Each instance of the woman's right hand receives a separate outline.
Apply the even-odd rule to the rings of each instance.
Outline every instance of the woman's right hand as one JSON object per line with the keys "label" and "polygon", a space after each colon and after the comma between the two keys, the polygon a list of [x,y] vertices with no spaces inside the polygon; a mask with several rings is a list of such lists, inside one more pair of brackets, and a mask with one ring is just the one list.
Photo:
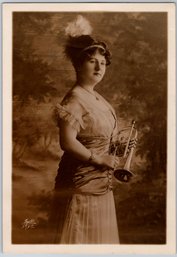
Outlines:
{"label": "woman's right hand", "polygon": [[112,169],[116,168],[119,164],[119,158],[115,156],[111,155],[105,155],[101,156],[96,156],[95,161],[94,159],[95,163],[96,164],[102,166],[104,166]]}

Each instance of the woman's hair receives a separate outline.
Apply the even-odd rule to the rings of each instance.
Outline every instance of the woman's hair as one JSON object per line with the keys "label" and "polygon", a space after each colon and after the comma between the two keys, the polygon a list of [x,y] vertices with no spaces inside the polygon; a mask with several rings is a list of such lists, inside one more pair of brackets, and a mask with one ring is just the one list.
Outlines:
{"label": "woman's hair", "polygon": [[81,64],[82,66],[82,64],[87,58],[92,56],[95,52],[97,50],[100,54],[104,56],[106,61],[106,65],[109,65],[111,62],[111,54],[109,50],[104,42],[94,40],[90,35],[81,35],[83,36],[73,37],[69,37],[67,43],[65,47],[65,52],[66,56],[70,59],[76,71]]}

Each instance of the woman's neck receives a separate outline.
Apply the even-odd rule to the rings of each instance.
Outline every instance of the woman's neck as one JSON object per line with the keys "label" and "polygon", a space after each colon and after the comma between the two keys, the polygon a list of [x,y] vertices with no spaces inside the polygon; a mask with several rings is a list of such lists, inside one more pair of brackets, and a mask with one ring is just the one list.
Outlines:
{"label": "woman's neck", "polygon": [[97,100],[99,100],[99,96],[98,98],[96,91],[94,91],[94,86],[86,85],[87,84],[81,85],[77,83],[76,83],[74,87],[76,88],[76,87],[80,88],[86,92]]}
{"label": "woman's neck", "polygon": [[95,85],[86,83],[84,83],[77,81],[78,82],[74,85],[79,86],[87,90],[88,91],[93,92],[95,87]]}

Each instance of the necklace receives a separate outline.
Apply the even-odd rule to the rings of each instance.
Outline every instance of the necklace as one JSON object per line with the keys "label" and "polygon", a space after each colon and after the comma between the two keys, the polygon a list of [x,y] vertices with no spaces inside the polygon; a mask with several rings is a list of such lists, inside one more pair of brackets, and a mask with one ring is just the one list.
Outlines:
{"label": "necklace", "polygon": [[[99,100],[98,96],[96,96],[96,94],[91,92],[87,89],[81,86],[82,89],[86,91],[91,95],[97,100]],[[93,92],[94,92],[94,91],[93,90]]]}

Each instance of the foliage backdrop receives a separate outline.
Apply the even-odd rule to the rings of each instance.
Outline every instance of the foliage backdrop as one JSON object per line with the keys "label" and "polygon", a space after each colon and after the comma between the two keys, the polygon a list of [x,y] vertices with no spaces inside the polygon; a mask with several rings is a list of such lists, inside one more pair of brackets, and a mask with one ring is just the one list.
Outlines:
{"label": "foliage backdrop", "polygon": [[[166,148],[167,118],[167,13],[136,13],[132,12],[112,13],[86,13],[15,12],[13,16],[13,232],[12,237],[14,243],[46,243],[47,240],[43,233],[47,218],[50,200],[59,159],[62,153],[59,147],[58,138],[58,131],[52,118],[52,108],[64,95],[73,84],[75,80],[75,73],[70,63],[63,54],[63,48],[66,39],[64,33],[66,24],[76,18],[76,15],[81,14],[89,20],[94,29],[93,35],[107,42],[112,53],[112,64],[108,69],[104,79],[96,89],[109,100],[115,108],[119,121],[120,128],[130,123],[132,119],[136,120],[139,133],[139,139],[132,168],[137,175],[134,181],[128,185],[119,184],[115,186],[115,196],[120,233],[121,243],[165,243],[166,209]],[[34,229],[26,231],[21,229],[21,224],[25,218],[35,218],[39,225]]]}

